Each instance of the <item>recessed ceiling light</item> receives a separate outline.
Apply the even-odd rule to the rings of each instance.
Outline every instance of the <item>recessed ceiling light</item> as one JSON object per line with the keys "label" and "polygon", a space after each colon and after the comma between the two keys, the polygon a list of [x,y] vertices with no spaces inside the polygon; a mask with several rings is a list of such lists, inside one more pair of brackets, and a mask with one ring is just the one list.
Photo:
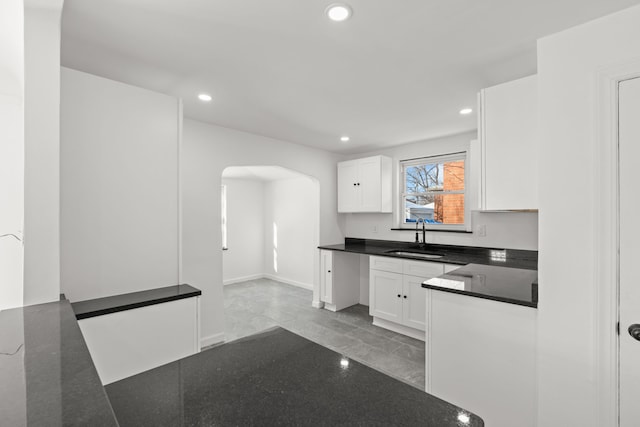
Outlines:
{"label": "recessed ceiling light", "polygon": [[350,137],[348,136],[341,136],[340,139],[342,142],[348,142],[350,139]]}
{"label": "recessed ceiling light", "polygon": [[467,115],[473,112],[474,111],[470,108],[462,108],[459,113],[462,115]]}
{"label": "recessed ceiling light", "polygon": [[204,93],[202,93],[198,95],[198,98],[202,101],[206,102],[210,102],[212,100],[212,96],[211,95]]}
{"label": "recessed ceiling light", "polygon": [[352,14],[352,11],[351,7],[343,3],[335,3],[330,5],[326,9],[326,13],[330,20],[339,22],[344,21],[350,18]]}

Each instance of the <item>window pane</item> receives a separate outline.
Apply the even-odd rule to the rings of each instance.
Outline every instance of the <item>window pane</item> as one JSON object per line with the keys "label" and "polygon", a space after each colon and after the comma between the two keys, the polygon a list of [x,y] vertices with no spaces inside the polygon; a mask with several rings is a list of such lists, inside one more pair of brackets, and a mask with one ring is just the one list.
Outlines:
{"label": "window pane", "polygon": [[428,191],[433,191],[442,190],[444,182],[443,163],[437,163],[435,164],[427,164],[407,167],[406,172],[406,185],[407,193],[418,193]]}
{"label": "window pane", "polygon": [[417,196],[408,196],[405,201],[405,223],[414,223],[421,218],[427,223],[438,224],[464,224],[464,194],[426,194]]}
{"label": "window pane", "polygon": [[436,195],[429,193],[417,196],[408,196],[405,201],[405,222],[415,222],[419,219],[423,219],[428,223],[435,223],[434,218],[434,212]]}
{"label": "window pane", "polygon": [[434,205],[434,218],[435,222],[445,224],[464,224],[464,194],[444,194],[442,195],[436,195]]}
{"label": "window pane", "polygon": [[464,190],[464,160],[427,164],[407,167],[405,172],[406,182],[406,193],[420,193],[430,191],[441,191]]}
{"label": "window pane", "polygon": [[443,164],[443,176],[444,174],[443,183],[443,190],[448,191],[460,190],[464,190],[465,186],[464,184],[465,180],[465,169],[464,160],[457,161],[447,162]]}

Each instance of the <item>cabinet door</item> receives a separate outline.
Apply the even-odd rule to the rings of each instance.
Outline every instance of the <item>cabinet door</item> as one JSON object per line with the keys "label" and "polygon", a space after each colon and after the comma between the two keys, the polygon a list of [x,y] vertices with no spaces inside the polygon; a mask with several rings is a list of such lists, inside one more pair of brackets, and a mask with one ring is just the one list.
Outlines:
{"label": "cabinet door", "polygon": [[338,212],[357,212],[359,209],[359,197],[360,191],[357,185],[358,181],[358,164],[357,159],[353,161],[350,161],[338,163],[337,181],[338,203]]}
{"label": "cabinet door", "polygon": [[425,331],[426,305],[426,300],[427,290],[422,287],[422,282],[429,279],[431,277],[405,276],[403,278],[403,324],[410,327]]}
{"label": "cabinet door", "polygon": [[482,164],[482,209],[489,210],[538,209],[538,193],[537,178],[538,158],[536,138],[537,128],[537,76],[531,76],[482,90],[481,136]]}
{"label": "cabinet door", "polygon": [[359,210],[363,212],[381,212],[381,160],[379,156],[376,157],[360,159],[358,171],[358,179],[355,187],[359,189]]}
{"label": "cabinet door", "polygon": [[370,315],[394,322],[401,323],[402,319],[402,275],[400,274],[374,270],[370,270]]}
{"label": "cabinet door", "polygon": [[332,251],[322,250],[320,251],[321,261],[320,270],[321,301],[330,304],[334,304],[333,297],[333,282],[332,263],[333,265]]}

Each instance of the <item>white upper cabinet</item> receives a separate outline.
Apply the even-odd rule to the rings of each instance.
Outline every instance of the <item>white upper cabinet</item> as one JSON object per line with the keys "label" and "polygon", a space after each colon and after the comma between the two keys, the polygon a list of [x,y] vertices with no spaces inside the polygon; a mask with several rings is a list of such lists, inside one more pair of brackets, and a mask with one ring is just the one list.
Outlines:
{"label": "white upper cabinet", "polygon": [[479,101],[479,134],[481,146],[481,161],[480,209],[485,210],[538,210],[538,167],[539,163],[537,141],[537,76],[534,75],[481,90]]}
{"label": "white upper cabinet", "polygon": [[353,212],[383,212],[388,213],[392,212],[392,165],[391,158],[384,156],[375,156],[352,160],[338,163],[338,212],[342,213]]}

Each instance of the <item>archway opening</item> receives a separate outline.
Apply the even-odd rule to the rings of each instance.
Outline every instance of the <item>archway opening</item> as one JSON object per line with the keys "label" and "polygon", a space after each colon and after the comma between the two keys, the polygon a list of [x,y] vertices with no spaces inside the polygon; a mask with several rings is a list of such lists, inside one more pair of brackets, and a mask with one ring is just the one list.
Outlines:
{"label": "archway opening", "polygon": [[237,339],[286,322],[292,318],[276,310],[283,303],[304,304],[311,305],[316,272],[317,254],[316,248],[319,244],[319,183],[317,179],[293,170],[277,166],[229,166],[222,172],[221,202],[222,210],[223,278],[225,301],[225,342]]}

